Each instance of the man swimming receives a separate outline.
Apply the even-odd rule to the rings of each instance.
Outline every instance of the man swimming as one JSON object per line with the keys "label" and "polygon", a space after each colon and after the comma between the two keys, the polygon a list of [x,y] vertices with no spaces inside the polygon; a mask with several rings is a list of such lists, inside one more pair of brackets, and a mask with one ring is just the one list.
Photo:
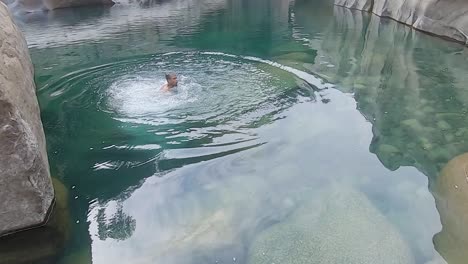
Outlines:
{"label": "man swimming", "polygon": [[170,91],[174,88],[177,87],[178,82],[177,77],[174,73],[170,73],[165,75],[167,82],[166,84],[161,87],[161,91],[166,92]]}

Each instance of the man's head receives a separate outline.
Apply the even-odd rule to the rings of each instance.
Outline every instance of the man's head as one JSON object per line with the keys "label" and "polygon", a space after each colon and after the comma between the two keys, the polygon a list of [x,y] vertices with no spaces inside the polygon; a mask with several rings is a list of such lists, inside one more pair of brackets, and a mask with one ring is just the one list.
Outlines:
{"label": "man's head", "polygon": [[166,79],[169,87],[173,87],[177,86],[178,82],[177,77],[174,73],[169,73],[171,74],[166,74]]}

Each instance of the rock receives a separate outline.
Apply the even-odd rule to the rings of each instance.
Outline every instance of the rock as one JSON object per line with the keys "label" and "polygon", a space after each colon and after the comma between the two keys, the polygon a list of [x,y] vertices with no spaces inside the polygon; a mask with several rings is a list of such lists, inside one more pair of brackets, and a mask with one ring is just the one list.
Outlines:
{"label": "rock", "polygon": [[366,11],[371,11],[373,1],[371,0],[335,0],[335,4],[339,6],[343,6],[349,8],[361,10]]}
{"label": "rock", "polygon": [[438,128],[440,128],[442,130],[450,130],[451,128],[450,124],[447,124],[449,123],[443,120],[439,120],[437,123]]}
{"label": "rock", "polygon": [[53,179],[53,183],[56,193],[56,202],[49,221],[44,227],[34,229],[18,233],[13,235],[0,238],[0,264],[18,264],[41,263],[54,263],[53,260],[64,246],[66,241],[70,238],[71,222],[68,207],[68,192],[64,185],[57,179]]}
{"label": "rock", "polygon": [[336,5],[367,11],[371,11],[375,14],[384,17],[388,17],[408,25],[419,30],[461,42],[468,46],[468,16],[465,15],[468,11],[468,2],[461,0],[442,1],[438,0],[427,0],[425,1],[413,0],[335,0]]}
{"label": "rock", "polygon": [[413,25],[417,18],[422,15],[425,7],[432,1],[409,0],[398,0],[394,1],[380,0],[374,0],[372,12],[377,15],[384,17],[388,17],[409,25]]}
{"label": "rock", "polygon": [[431,4],[428,5],[423,15],[414,23],[414,27],[421,30],[445,37],[447,37],[468,44],[468,18],[466,14],[468,11],[468,3],[464,0],[456,0],[448,1],[432,0]]}
{"label": "rock", "polygon": [[13,232],[44,224],[50,207],[54,198],[54,193],[49,172],[45,138],[40,117],[40,112],[35,92],[33,68],[26,43],[23,36],[12,20],[6,6],[0,2],[0,137],[0,166],[1,170],[0,181],[1,190],[0,195],[0,236]]}
{"label": "rock", "polygon": [[404,241],[399,232],[371,203],[362,193],[346,188],[335,188],[322,202],[315,199],[309,200],[284,221],[269,228],[259,235],[254,241],[249,254],[249,264],[268,264],[272,263],[295,264],[326,263],[403,263],[407,264],[414,263],[414,259],[409,249],[409,245]]}
{"label": "rock", "polygon": [[444,168],[437,179],[434,188],[434,194],[436,205],[440,215],[442,224],[442,230],[434,238],[434,243],[437,250],[450,264],[464,264],[468,258],[468,229],[466,228],[468,225],[468,153],[453,158]]}

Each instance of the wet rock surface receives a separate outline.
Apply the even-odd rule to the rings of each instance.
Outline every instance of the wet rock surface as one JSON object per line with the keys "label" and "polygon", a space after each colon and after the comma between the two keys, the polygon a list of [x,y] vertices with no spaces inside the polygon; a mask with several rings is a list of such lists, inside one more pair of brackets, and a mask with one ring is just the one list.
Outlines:
{"label": "wet rock surface", "polygon": [[43,224],[45,220],[54,197],[54,193],[50,177],[46,148],[45,138],[40,117],[40,111],[36,97],[32,63],[31,62],[26,43],[22,34],[11,19],[9,12],[4,4],[0,2],[0,151],[0,166],[1,170],[0,179],[0,207],[2,211],[0,215],[0,236],[9,233]]}

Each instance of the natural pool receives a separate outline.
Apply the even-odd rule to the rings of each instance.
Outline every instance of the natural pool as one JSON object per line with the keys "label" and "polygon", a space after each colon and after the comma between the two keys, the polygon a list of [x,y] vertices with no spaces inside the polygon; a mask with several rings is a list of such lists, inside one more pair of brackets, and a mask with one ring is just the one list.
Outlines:
{"label": "natural pool", "polygon": [[[468,52],[464,47],[416,32],[392,21],[333,6],[328,1],[286,0],[175,0],[152,3],[123,3],[110,8],[83,8],[28,15],[18,19],[28,41],[34,65],[52,175],[65,184],[71,221],[68,238],[62,248],[35,263],[163,263],[167,264],[204,263],[246,263],[250,264],[289,263],[447,263],[463,263],[468,243],[462,223],[442,226],[445,218],[468,219],[461,211],[437,210],[434,192],[441,169],[452,158],[468,151],[468,87]],[[165,95],[158,92],[167,71],[179,73],[180,81],[177,94]]]}

